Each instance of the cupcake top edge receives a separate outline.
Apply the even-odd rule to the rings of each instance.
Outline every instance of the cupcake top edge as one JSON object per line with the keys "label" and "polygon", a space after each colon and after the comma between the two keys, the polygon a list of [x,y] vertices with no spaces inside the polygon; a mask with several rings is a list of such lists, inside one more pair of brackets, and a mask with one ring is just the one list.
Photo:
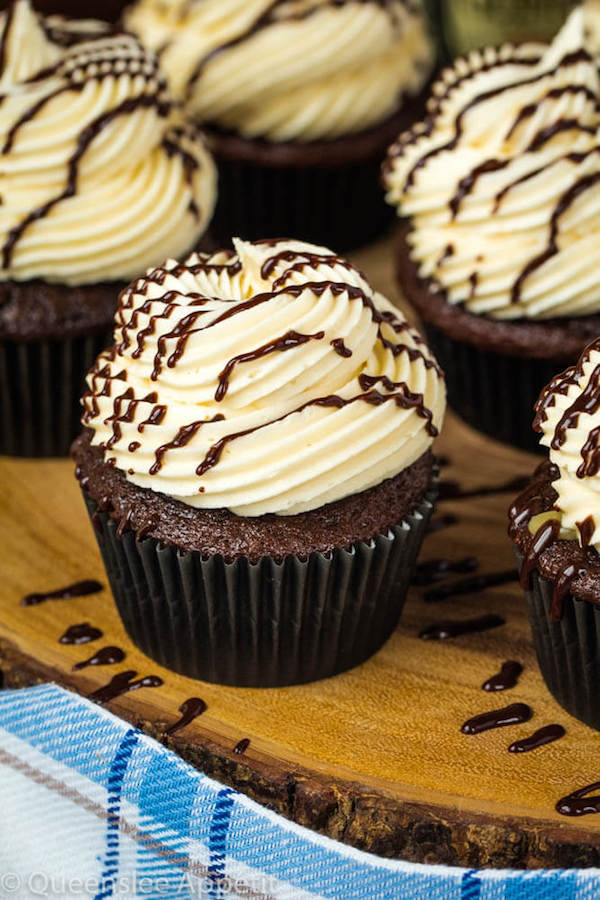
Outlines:
{"label": "cupcake top edge", "polygon": [[131,280],[167,254],[185,254],[198,243],[211,216],[216,196],[216,172],[200,131],[183,117],[171,97],[155,56],[132,35],[116,32],[104,23],[85,20],[77,22],[53,16],[45,18],[34,11],[30,0],[17,0],[0,17],[0,279],[26,281],[36,279],[72,285]]}
{"label": "cupcake top edge", "polygon": [[148,46],[157,51],[176,97],[183,99],[189,112],[200,120],[249,138],[260,137],[274,142],[332,139],[370,129],[392,116],[400,107],[404,96],[419,93],[431,71],[435,55],[419,0],[356,0],[350,3],[339,0],[210,0],[194,4],[183,0],[138,0],[125,15],[125,24]]}
{"label": "cupcake top edge", "polygon": [[[556,376],[542,392],[536,405],[535,429],[541,433],[540,443],[549,448],[549,458],[555,468],[552,484],[557,496],[554,506],[561,529],[561,537],[577,540],[582,547],[591,546],[600,551],[600,429],[600,338],[591,343],[582,354],[577,363]],[[530,528],[542,524],[533,519]]]}
{"label": "cupcake top edge", "polygon": [[419,334],[352,264],[323,247],[288,239],[252,242],[234,239],[235,250],[193,255],[181,264],[171,260],[131,284],[120,296],[113,347],[101,355],[88,375],[82,422],[92,430],[92,444],[103,447],[105,462],[116,466],[137,486],[164,493],[198,509],[227,509],[241,516],[290,515],[314,509],[373,487],[403,471],[428,451],[442,424],[446,404],[443,374]]}
{"label": "cupcake top edge", "polygon": [[600,245],[600,80],[597,55],[598,8],[576,7],[550,46],[531,43],[476,50],[444,70],[433,88],[426,119],[399,137],[388,153],[383,175],[388,201],[410,222],[409,251],[421,277],[434,292],[441,292],[448,303],[463,306],[468,312],[500,319],[545,319],[588,315],[600,312],[600,298],[594,264]]}

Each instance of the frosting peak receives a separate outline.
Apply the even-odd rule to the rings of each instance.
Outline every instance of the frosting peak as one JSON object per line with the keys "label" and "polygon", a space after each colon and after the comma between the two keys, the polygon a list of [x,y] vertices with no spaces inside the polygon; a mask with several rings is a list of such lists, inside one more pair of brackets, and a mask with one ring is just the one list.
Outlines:
{"label": "frosting peak", "polygon": [[542,433],[541,443],[550,448],[549,455],[559,474],[553,484],[558,496],[555,505],[561,516],[563,536],[577,539],[582,546],[592,545],[600,551],[600,431],[600,338],[590,344],[581,356],[578,363],[556,376],[542,392],[536,406],[535,429]]}
{"label": "frosting peak", "polygon": [[28,0],[16,0],[0,18],[0,197],[0,278],[22,280],[38,278],[71,284],[134,278],[167,252],[184,253],[200,238],[211,215],[215,197],[215,171],[200,134],[174,108],[156,59],[131,35],[114,33],[100,22],[71,23],[57,17],[44,18],[36,14]]}
{"label": "frosting peak", "polygon": [[390,151],[384,173],[388,201],[397,206],[399,214],[411,218],[410,251],[422,277],[430,279],[434,290],[443,290],[449,303],[463,305],[470,312],[505,319],[588,315],[600,311],[600,297],[594,263],[600,248],[600,108],[600,78],[596,61],[587,46],[586,13],[577,7],[551,45],[528,44],[483,49],[455,62],[434,86],[426,120],[401,136]]}
{"label": "frosting peak", "polygon": [[413,95],[421,89],[432,66],[433,52],[419,4],[402,0],[206,0],[200,4],[181,0],[137,0],[126,17],[126,26],[139,35],[145,44],[158,52],[175,94],[186,100],[189,110],[200,119],[249,137],[261,136],[274,141],[327,139],[371,128],[396,112],[404,94]]}
{"label": "frosting peak", "polygon": [[299,513],[366,490],[399,473],[426,452],[441,424],[446,401],[442,375],[419,335],[387,300],[373,291],[362,272],[327,249],[297,241],[235,242],[235,251],[191,255],[182,265],[172,260],[138,280],[121,294],[113,348],[101,355],[89,375],[82,422],[93,429],[93,439],[134,484],[165,493],[198,508],[227,508],[243,516]]}

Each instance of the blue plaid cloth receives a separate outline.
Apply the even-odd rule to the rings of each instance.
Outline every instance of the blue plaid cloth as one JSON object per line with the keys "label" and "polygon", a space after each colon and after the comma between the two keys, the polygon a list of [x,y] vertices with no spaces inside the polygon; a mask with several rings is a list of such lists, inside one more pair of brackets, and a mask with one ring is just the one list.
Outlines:
{"label": "blue plaid cloth", "polygon": [[349,848],[295,825],[194,770],[169,751],[104,710],[53,685],[0,693],[0,898],[26,900],[33,898],[142,898],[146,900],[189,900],[205,897],[211,900],[312,900],[329,897],[344,900],[548,900],[589,900],[600,897],[600,870],[530,872],[471,870],[389,861]]}

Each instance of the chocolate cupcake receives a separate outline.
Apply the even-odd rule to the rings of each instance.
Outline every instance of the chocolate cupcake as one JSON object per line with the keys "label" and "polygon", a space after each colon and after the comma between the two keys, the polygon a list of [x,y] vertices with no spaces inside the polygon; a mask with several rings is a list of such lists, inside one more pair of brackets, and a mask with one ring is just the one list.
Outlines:
{"label": "chocolate cupcake", "polygon": [[600,333],[600,286],[595,265],[600,243],[600,155],[597,138],[600,116],[597,100],[600,90],[597,62],[587,45],[584,11],[576,9],[551,45],[527,44],[475,51],[443,72],[433,89],[426,120],[402,135],[390,150],[383,172],[389,201],[404,219],[397,250],[399,280],[404,293],[422,317],[429,341],[447,374],[450,405],[468,422],[491,436],[525,449],[538,450],[529,426],[533,406],[541,388],[561,366],[574,363],[586,344]]}
{"label": "chocolate cupcake", "polygon": [[529,486],[519,497],[510,509],[510,533],[516,546],[521,566],[521,583],[527,592],[535,645],[542,674],[552,694],[572,714],[600,731],[600,514],[600,338],[588,346],[577,363],[553,379],[541,394],[536,407],[535,430],[542,434],[541,443],[550,448],[549,459],[538,468]]}
{"label": "chocolate cupcake", "polygon": [[379,167],[392,138],[418,116],[423,107],[412,99],[421,91],[431,69],[433,52],[419,5],[406,0],[345,2],[334,0],[284,2],[233,0],[224,12],[222,0],[191,4],[183,0],[138,0],[125,16],[126,25],[159,54],[174,93],[185,101],[187,110],[206,127],[219,168],[219,198],[212,229],[216,237],[225,241],[238,232],[255,239],[270,234],[288,234],[347,250],[365,243],[381,231],[391,220],[379,185]]}
{"label": "chocolate cupcake", "polygon": [[239,685],[291,684],[329,676],[362,662],[386,640],[397,622],[434,499],[434,464],[430,447],[443,419],[445,392],[441,371],[416,332],[351,264],[320,247],[296,241],[235,242],[235,250],[191,256],[183,265],[171,262],[133,283],[120,297],[114,346],[99,357],[88,378],[89,390],[83,397],[85,433],[72,446],[78,474],[117,605],[130,638],[151,657],[175,670],[201,679]]}
{"label": "chocolate cupcake", "polygon": [[210,217],[215,199],[215,171],[200,133],[175,110],[154,56],[131,35],[115,34],[101,23],[73,23],[40,17],[26,0],[18,0],[0,19],[0,67],[3,97],[0,107],[0,138],[3,168],[0,217],[0,453],[27,455],[66,455],[79,427],[79,402],[85,374],[102,348],[108,344],[119,289],[168,254],[179,255],[196,247]]}

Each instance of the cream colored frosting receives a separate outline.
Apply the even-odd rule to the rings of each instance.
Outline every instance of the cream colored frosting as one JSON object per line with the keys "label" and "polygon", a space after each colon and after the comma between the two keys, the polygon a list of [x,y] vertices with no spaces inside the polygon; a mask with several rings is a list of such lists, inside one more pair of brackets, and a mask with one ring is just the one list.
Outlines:
{"label": "cream colored frosting", "polygon": [[600,252],[600,163],[598,99],[600,84],[597,62],[585,48],[586,14],[578,7],[550,46],[531,44],[484,49],[454,63],[434,86],[427,119],[399,138],[391,150],[384,172],[388,199],[411,224],[410,251],[422,277],[432,279],[433,289],[443,290],[448,303],[462,305],[467,311],[503,319],[581,316],[600,311],[597,259]]}
{"label": "cream colored frosting", "polygon": [[433,52],[419,5],[401,0],[352,0],[342,3],[331,0],[210,0],[195,4],[184,0],[137,0],[126,17],[126,23],[150,48],[157,50],[176,96],[186,98],[189,110],[201,119],[250,137],[260,136],[275,141],[323,139],[365,130],[381,122],[398,109],[402,95],[419,92],[432,68]]}
{"label": "cream colored frosting", "polygon": [[120,297],[114,347],[100,356],[89,376],[83,421],[93,429],[93,440],[134,485],[165,493],[197,508],[227,508],[240,515],[296,514],[365,490],[401,472],[426,452],[441,425],[445,407],[445,387],[441,373],[419,335],[387,300],[373,291],[363,274],[327,249],[297,241],[251,243],[235,240],[236,253],[194,254],[182,266],[172,261],[132,284]]}
{"label": "cream colored frosting", "polygon": [[537,407],[536,427],[542,434],[541,443],[550,448],[549,457],[558,469],[558,477],[552,484],[558,495],[555,506],[560,515],[562,528],[561,537],[577,539],[581,545],[590,544],[600,551],[600,339],[589,345],[577,364],[556,377],[541,394]]}
{"label": "cream colored frosting", "polygon": [[174,109],[155,57],[131,35],[112,34],[100,23],[78,23],[77,29],[55,17],[44,20],[34,12],[28,0],[19,0],[0,19],[1,50],[0,69],[0,221],[0,278],[22,280],[39,278],[71,285],[110,280],[131,280],[167,254],[184,254],[197,244],[210,218],[215,201],[216,173],[200,133]]}

